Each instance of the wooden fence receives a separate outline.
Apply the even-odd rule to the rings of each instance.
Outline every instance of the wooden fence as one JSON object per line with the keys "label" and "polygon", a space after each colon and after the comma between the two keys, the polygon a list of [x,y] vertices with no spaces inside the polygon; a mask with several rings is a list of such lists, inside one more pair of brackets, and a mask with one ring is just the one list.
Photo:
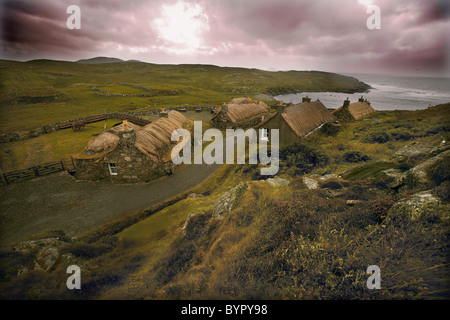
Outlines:
{"label": "wooden fence", "polygon": [[[84,119],[85,120],[75,121],[73,122],[60,125],[57,127],[61,130],[62,129],[73,128],[77,125],[91,123],[106,120],[106,116],[95,116],[97,117],[92,117]],[[150,123],[151,121],[129,116],[121,116],[120,118],[123,120],[127,120],[136,124],[144,126]]]}
{"label": "wooden fence", "polygon": [[87,123],[91,123],[105,120],[106,118],[103,116],[98,116],[94,117],[90,117],[85,119],[81,121],[75,121],[73,122],[60,125],[59,124],[59,129],[61,129],[72,128],[74,124],[78,123],[82,123],[86,124]]}
{"label": "wooden fence", "polygon": [[73,171],[74,169],[73,162],[71,158],[65,158],[64,160],[51,162],[42,165],[30,167],[25,169],[9,172],[2,174],[2,179],[3,183],[9,184],[29,179],[36,177],[43,176],[53,173],[64,171]]}

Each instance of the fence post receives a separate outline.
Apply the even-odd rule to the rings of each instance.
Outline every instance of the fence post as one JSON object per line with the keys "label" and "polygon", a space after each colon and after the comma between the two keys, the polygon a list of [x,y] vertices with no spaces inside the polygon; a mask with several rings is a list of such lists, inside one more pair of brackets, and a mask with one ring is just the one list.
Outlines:
{"label": "fence post", "polygon": [[8,183],[4,175],[2,170],[1,169],[0,167],[0,177],[2,184],[6,186]]}

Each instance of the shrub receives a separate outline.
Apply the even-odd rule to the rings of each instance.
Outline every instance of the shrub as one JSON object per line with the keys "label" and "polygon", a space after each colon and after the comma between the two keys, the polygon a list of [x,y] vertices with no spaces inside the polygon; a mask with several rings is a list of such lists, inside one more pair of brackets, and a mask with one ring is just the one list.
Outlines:
{"label": "shrub", "polygon": [[385,143],[389,141],[390,141],[390,136],[385,132],[373,132],[367,137],[366,137],[365,141],[371,143],[375,143],[373,142],[380,143]]}
{"label": "shrub", "polygon": [[433,194],[434,193],[441,198],[446,201],[450,199],[450,181],[447,180],[442,183],[437,187],[433,190]]}
{"label": "shrub", "polygon": [[406,176],[406,182],[405,180],[406,185],[409,189],[413,189],[419,186],[419,182],[418,178],[413,174],[414,173],[408,172]]}
{"label": "shrub", "polygon": [[301,176],[293,179],[289,185],[292,189],[296,190],[301,189],[305,189],[306,187],[304,183],[303,182],[303,177]]}
{"label": "shrub", "polygon": [[289,168],[295,168],[288,171],[290,175],[294,175],[303,174],[311,172],[314,168],[326,165],[329,160],[328,156],[318,147],[309,145],[308,143],[298,142],[281,148],[279,156],[280,156],[280,163],[287,173]]}
{"label": "shrub", "polygon": [[367,155],[363,155],[358,151],[348,151],[350,152],[346,152],[343,156],[344,161],[351,163],[356,163],[370,160],[370,159]]}
{"label": "shrub", "polygon": [[339,181],[335,180],[330,180],[325,182],[324,182],[321,187],[323,188],[334,189],[341,189],[343,186]]}
{"label": "shrub", "polygon": [[77,257],[80,257],[85,259],[89,259],[97,257],[111,251],[114,247],[117,241],[117,237],[113,236],[105,236],[102,240],[94,243],[77,242],[72,244],[66,248],[62,251],[71,253]]}
{"label": "shrub", "polygon": [[436,186],[438,186],[445,181],[448,181],[450,178],[450,162],[447,158],[443,158],[443,159],[437,162],[427,170],[427,174],[428,178],[434,182]]}
{"label": "shrub", "polygon": [[390,132],[391,137],[396,140],[401,140],[406,141],[410,140],[415,137],[408,131],[405,129],[401,130],[397,130]]}
{"label": "shrub", "polygon": [[395,179],[392,177],[386,177],[386,178],[374,182],[374,187],[375,187],[382,190],[388,190],[391,183],[393,183]]}
{"label": "shrub", "polygon": [[381,223],[386,217],[388,211],[397,200],[396,198],[391,198],[393,199],[379,199],[369,202],[368,208],[366,209],[366,213],[372,216],[377,222],[377,223]]}
{"label": "shrub", "polygon": [[331,123],[326,123],[319,129],[319,133],[326,136],[336,136],[339,132],[341,129],[341,127],[339,125]]}
{"label": "shrub", "polygon": [[404,162],[398,165],[398,169],[402,171],[403,172],[407,171],[412,168],[412,166],[406,162]]}
{"label": "shrub", "polygon": [[256,168],[252,173],[251,175],[251,179],[254,180],[265,180],[274,176],[270,175],[261,175],[261,171],[260,168]]}

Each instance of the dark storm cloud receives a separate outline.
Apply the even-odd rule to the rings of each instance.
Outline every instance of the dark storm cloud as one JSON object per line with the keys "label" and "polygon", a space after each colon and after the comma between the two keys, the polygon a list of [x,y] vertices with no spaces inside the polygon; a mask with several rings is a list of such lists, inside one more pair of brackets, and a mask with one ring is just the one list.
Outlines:
{"label": "dark storm cloud", "polygon": [[[406,71],[418,68],[431,71],[447,70],[449,36],[448,1],[440,0],[375,0],[369,1],[347,0],[334,1],[322,0],[226,0],[136,0],[132,1],[114,0],[45,0],[35,1],[18,0],[2,2],[2,54],[3,58],[26,59],[36,57],[71,59],[102,55],[160,63],[207,63],[281,69],[317,69],[331,71],[364,71],[393,70]],[[78,4],[82,11],[82,30],[68,30],[65,25],[68,15],[65,9],[71,4]],[[371,3],[381,7],[381,30],[370,30],[365,26],[368,16],[366,4]]]}

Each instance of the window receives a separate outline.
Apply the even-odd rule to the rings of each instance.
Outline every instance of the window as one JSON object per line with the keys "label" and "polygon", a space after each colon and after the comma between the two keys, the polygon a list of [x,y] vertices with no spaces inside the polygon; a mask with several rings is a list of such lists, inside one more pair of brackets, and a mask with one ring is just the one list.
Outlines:
{"label": "window", "polygon": [[111,175],[117,175],[117,170],[115,164],[116,163],[109,163],[108,165],[109,171]]}
{"label": "window", "polygon": [[261,130],[261,135],[260,139],[266,141],[270,140],[269,139],[269,129],[264,128],[262,129]]}

